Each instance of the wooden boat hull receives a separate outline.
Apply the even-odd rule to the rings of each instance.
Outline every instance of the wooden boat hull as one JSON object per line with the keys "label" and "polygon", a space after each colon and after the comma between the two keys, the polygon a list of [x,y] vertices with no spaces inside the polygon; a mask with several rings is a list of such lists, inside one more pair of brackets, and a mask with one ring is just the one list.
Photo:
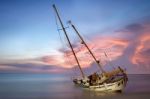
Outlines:
{"label": "wooden boat hull", "polygon": [[98,91],[114,91],[115,92],[122,91],[126,85],[127,81],[126,83],[124,79],[121,79],[121,80],[111,83],[106,83],[96,86],[89,86],[90,91],[91,90]]}
{"label": "wooden boat hull", "polygon": [[125,87],[127,83],[127,79],[124,75],[124,77],[120,78],[117,80],[112,82],[108,82],[96,85],[89,85],[89,84],[84,82],[81,80],[75,80],[72,82],[76,83],[74,84],[81,87],[82,88],[94,91],[108,92],[112,91],[110,92],[122,92],[122,91]]}

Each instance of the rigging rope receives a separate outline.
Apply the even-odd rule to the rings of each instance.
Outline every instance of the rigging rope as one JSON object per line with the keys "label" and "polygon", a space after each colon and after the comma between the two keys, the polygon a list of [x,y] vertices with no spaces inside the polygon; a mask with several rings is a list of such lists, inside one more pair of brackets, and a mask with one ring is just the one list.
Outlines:
{"label": "rigging rope", "polygon": [[[57,29],[59,36],[60,42],[63,43],[63,42],[60,31],[57,20],[56,14],[54,14],[55,16],[55,21]],[[63,44],[62,43],[62,45],[63,45]]]}
{"label": "rigging rope", "polygon": [[107,51],[104,51],[104,54],[107,59],[108,57],[108,60],[107,61],[112,68],[115,69],[115,68],[111,61],[111,58],[109,56],[111,55],[107,56],[109,55],[105,52]]}
{"label": "rigging rope", "polygon": [[[65,45],[68,46],[67,43],[68,42],[64,42],[66,41],[62,39],[62,36],[60,30],[63,30],[59,28],[57,17],[55,12],[54,16],[55,14],[55,21],[57,28],[57,29],[59,36],[60,41],[62,45],[63,49],[65,49]],[[73,63],[69,60],[71,59],[67,57],[69,56],[65,53],[64,52],[64,56],[66,60],[64,61],[71,65],[73,65]],[[70,26],[66,27],[66,28],[70,28],[68,27]],[[74,73],[76,74],[75,71]],[[64,36],[64,38],[65,38],[65,37]],[[74,69],[75,69],[75,68],[74,67]]]}

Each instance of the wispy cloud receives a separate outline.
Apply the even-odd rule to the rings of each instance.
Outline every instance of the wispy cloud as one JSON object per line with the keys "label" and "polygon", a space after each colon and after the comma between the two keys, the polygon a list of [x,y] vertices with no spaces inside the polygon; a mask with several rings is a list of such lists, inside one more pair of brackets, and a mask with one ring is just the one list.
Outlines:
{"label": "wispy cloud", "polygon": [[118,59],[114,61],[119,61],[123,64],[127,65],[128,66],[124,66],[131,72],[138,73],[150,73],[150,56],[149,58],[150,50],[149,52],[150,48],[150,23],[148,19],[147,21],[145,21],[138,23],[131,24],[127,26],[119,31],[120,35],[122,35],[122,38],[126,39],[127,41],[128,39],[128,44],[127,46],[122,53],[123,53],[122,56],[118,57]]}
{"label": "wispy cloud", "polygon": [[50,64],[45,62],[46,63],[42,62],[38,57],[37,59],[33,59],[21,60],[13,60],[9,62],[1,63],[0,66],[0,72],[5,73],[5,72],[8,73],[61,73],[67,70],[67,69],[64,68],[59,66],[53,65]]}
{"label": "wispy cloud", "polygon": [[[103,36],[99,35],[93,36],[91,41],[87,43],[89,47],[92,51],[96,57],[98,59],[99,59],[104,66],[107,65],[106,60],[108,60],[104,53],[105,52],[107,53],[113,64],[121,65],[128,69],[129,73],[137,73],[135,72],[144,73],[150,73],[150,23],[147,19],[147,21],[144,21],[137,23],[130,24],[123,28],[114,32],[108,36]],[[33,59],[22,60],[10,61],[6,61],[0,64],[0,71],[7,72],[7,71],[22,72],[27,72],[54,73],[63,72],[72,68],[76,66],[77,65],[75,61],[74,57],[70,49],[69,48],[63,49],[65,48],[61,48],[58,50],[60,54],[58,55],[49,55],[40,57]],[[94,65],[94,61],[92,58],[89,54],[88,50],[84,47],[84,45],[77,43],[75,43],[73,47],[79,60],[81,65],[83,69],[90,68]]]}

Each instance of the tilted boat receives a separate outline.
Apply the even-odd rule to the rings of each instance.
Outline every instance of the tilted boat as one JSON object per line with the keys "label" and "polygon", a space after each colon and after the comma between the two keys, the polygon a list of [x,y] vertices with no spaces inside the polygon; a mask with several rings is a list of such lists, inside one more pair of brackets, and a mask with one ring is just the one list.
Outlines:
{"label": "tilted boat", "polygon": [[99,68],[100,68],[101,72],[102,73],[97,73],[95,72],[92,74],[88,76],[85,75],[80,64],[79,59],[78,59],[76,54],[70,41],[70,40],[69,36],[68,36],[65,28],[60,17],[57,9],[55,5],[53,5],[54,11],[55,11],[58,18],[63,31],[70,47],[76,62],[78,67],[79,67],[79,69],[81,73],[81,78],[77,78],[73,79],[74,84],[83,88],[96,91],[108,92],[113,91],[121,92],[125,87],[127,83],[128,79],[127,75],[125,70],[120,67],[117,68],[109,72],[106,72],[102,67],[99,60],[97,60],[93,53],[88,46],[80,34],[75,27],[71,22],[71,21],[69,22],[71,26],[80,39],[83,45],[86,47],[90,54],[93,58]]}

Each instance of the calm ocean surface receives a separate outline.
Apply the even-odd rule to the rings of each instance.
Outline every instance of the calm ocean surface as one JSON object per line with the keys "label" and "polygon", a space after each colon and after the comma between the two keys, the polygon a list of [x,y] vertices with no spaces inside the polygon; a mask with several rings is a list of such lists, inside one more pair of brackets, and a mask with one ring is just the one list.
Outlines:
{"label": "calm ocean surface", "polygon": [[82,89],[78,87],[74,86],[75,85],[71,82],[70,78],[63,75],[62,76],[58,75],[42,74],[0,74],[0,99],[57,99],[103,99],[127,99],[134,99],[132,98],[138,99],[142,99],[140,98],[146,99],[150,99],[150,75],[129,75],[129,81],[126,88],[125,89],[122,93],[106,93],[94,92]]}

